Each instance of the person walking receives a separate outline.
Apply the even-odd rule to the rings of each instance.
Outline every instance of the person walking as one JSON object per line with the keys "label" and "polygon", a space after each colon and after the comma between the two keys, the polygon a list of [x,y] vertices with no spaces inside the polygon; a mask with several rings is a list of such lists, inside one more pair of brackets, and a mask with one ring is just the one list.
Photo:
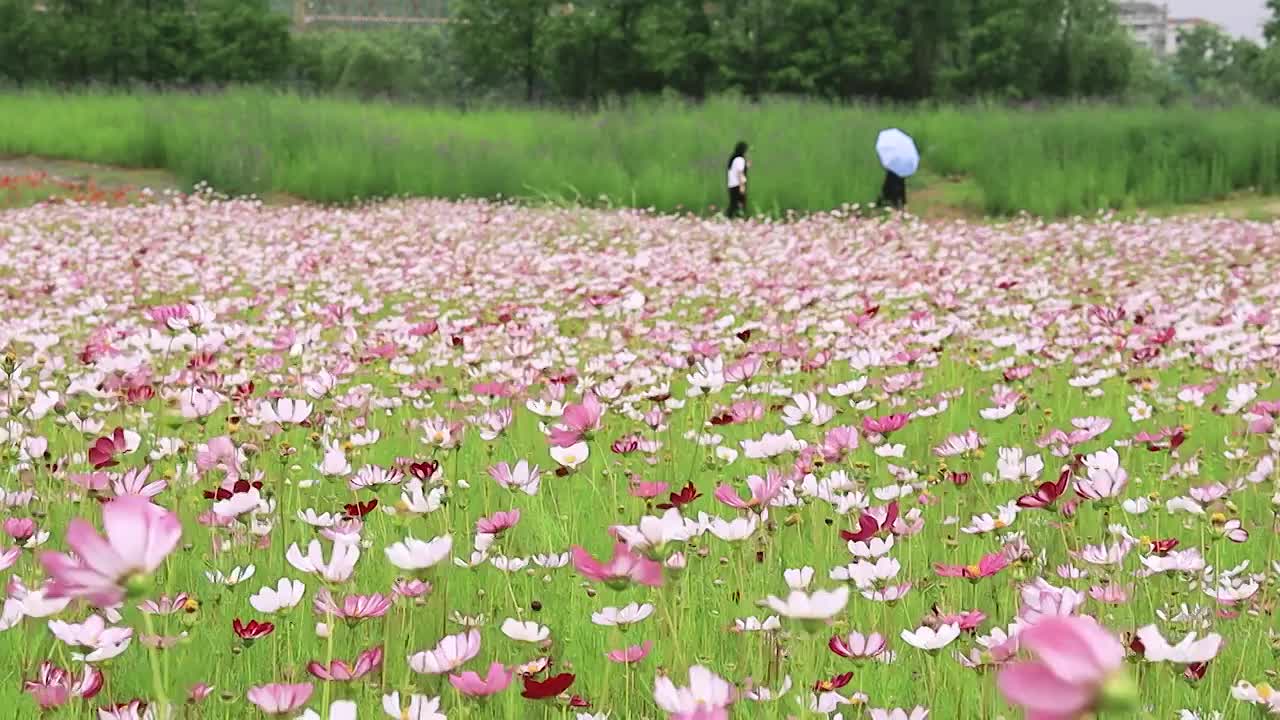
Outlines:
{"label": "person walking", "polygon": [[729,202],[726,215],[731,219],[746,214],[747,173],[750,166],[746,156],[749,145],[745,142],[738,142],[728,162],[727,175]]}
{"label": "person walking", "polygon": [[906,180],[891,170],[887,169],[879,201],[879,206],[900,210],[906,205]]}

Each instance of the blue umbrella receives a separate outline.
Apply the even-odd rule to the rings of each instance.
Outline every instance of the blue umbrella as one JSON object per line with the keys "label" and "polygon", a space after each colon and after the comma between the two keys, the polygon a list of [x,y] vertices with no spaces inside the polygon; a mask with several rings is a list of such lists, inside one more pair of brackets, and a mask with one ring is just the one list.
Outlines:
{"label": "blue umbrella", "polygon": [[901,130],[894,128],[882,131],[879,135],[876,144],[876,150],[883,167],[901,177],[905,178],[911,176],[918,170],[920,158],[918,150],[912,138]]}

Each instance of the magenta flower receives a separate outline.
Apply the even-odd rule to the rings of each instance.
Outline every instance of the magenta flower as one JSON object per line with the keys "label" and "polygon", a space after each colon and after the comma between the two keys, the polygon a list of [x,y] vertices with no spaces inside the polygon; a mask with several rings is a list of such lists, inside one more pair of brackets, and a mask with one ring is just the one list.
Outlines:
{"label": "magenta flower", "polygon": [[497,535],[515,526],[520,520],[521,512],[518,508],[507,511],[498,512],[489,517],[480,518],[476,524],[476,532]]}
{"label": "magenta flower", "polygon": [[77,556],[73,558],[65,553],[47,552],[41,554],[40,562],[52,580],[48,598],[83,598],[99,608],[114,605],[125,599],[126,587],[146,589],[145,576],[155,571],[178,544],[182,530],[178,516],[138,496],[125,496],[106,504],[102,510],[105,539],[99,536],[91,524],[79,518],[71,520],[67,533],[67,543]]}
{"label": "magenta flower", "polygon": [[1008,702],[1026,709],[1028,720],[1073,720],[1099,709],[1120,709],[1129,705],[1135,699],[1135,689],[1123,670],[1125,650],[1120,641],[1089,617],[1052,617],[1025,629],[1019,635],[1020,646],[1031,651],[1037,658],[1006,666],[998,675],[998,687]]}
{"label": "magenta flower", "polygon": [[573,564],[580,573],[589,579],[605,583],[616,589],[624,588],[631,582],[653,587],[657,587],[663,584],[662,568],[660,564],[633,551],[624,543],[616,543],[613,550],[613,557],[606,563],[600,563],[580,546],[572,546],[571,551]]}
{"label": "magenta flower", "polygon": [[909,417],[904,414],[891,414],[891,415],[875,418],[864,418],[862,422],[862,428],[865,432],[880,435],[885,435],[902,429],[907,424]]}
{"label": "magenta flower", "polygon": [[723,484],[718,487],[714,494],[715,498],[730,507],[742,510],[761,511],[781,492],[784,480],[780,472],[775,469],[769,469],[764,479],[758,476],[749,476],[746,481],[750,492],[750,498],[745,501],[741,499],[737,492],[731,485]]}
{"label": "magenta flower", "polygon": [[39,667],[36,679],[24,681],[24,690],[31,695],[42,709],[62,706],[73,698],[90,699],[97,695],[102,688],[104,680],[103,674],[92,665],[85,665],[80,678],[74,678],[70,672],[59,667],[48,661],[43,661]]}
{"label": "magenta flower", "polygon": [[613,662],[623,664],[628,664],[638,662],[647,656],[650,652],[653,646],[653,641],[647,640],[642,643],[643,644],[630,646],[622,649],[610,651],[606,653],[606,657]]}
{"label": "magenta flower", "polygon": [[594,394],[589,393],[584,396],[582,404],[572,403],[566,407],[560,419],[561,423],[552,429],[550,435],[550,443],[557,447],[566,448],[574,445],[580,441],[590,432],[600,429],[603,412],[603,407]]}
{"label": "magenta flower", "polygon": [[358,656],[354,666],[342,660],[333,660],[327,667],[318,661],[313,661],[307,664],[307,671],[317,678],[326,681],[335,681],[346,682],[360,679],[382,665],[383,659],[383,648],[379,646],[365,651]]}
{"label": "magenta flower", "polygon": [[984,556],[978,564],[963,566],[955,566],[935,563],[934,568],[938,575],[944,577],[961,577],[971,580],[976,580],[994,575],[1009,565],[1009,558],[1003,553],[992,553]]}
{"label": "magenta flower", "polygon": [[328,589],[320,589],[313,600],[313,608],[316,614],[345,619],[349,622],[384,616],[392,605],[392,601],[389,597],[379,593],[368,595],[353,594],[345,596],[339,605]]}
{"label": "magenta flower", "polygon": [[314,686],[310,683],[288,684],[279,684],[273,683],[252,688],[247,693],[248,700],[255,705],[263,712],[268,715],[282,715],[289,714],[301,707],[309,700],[314,690]]}
{"label": "magenta flower", "polygon": [[493,695],[506,689],[512,682],[515,672],[500,663],[493,662],[487,673],[483,678],[476,673],[468,670],[460,675],[449,675],[448,680],[452,686],[464,695],[471,697],[481,697]]}

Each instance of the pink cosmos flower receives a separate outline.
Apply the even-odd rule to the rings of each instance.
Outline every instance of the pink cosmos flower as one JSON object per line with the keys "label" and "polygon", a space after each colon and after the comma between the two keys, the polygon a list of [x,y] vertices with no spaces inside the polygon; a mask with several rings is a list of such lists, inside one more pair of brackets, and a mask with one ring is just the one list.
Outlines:
{"label": "pink cosmos flower", "polygon": [[631,495],[638,498],[649,499],[661,496],[666,494],[669,488],[669,483],[661,482],[633,482],[629,487],[629,491]]}
{"label": "pink cosmos flower", "polygon": [[879,633],[871,633],[865,636],[858,632],[853,632],[845,636],[832,636],[828,642],[828,646],[831,651],[839,656],[851,659],[860,659],[873,658],[881,655],[887,648],[887,639]]}
{"label": "pink cosmos flower", "polygon": [[977,450],[985,444],[984,440],[975,430],[971,429],[963,433],[950,436],[944,442],[933,449],[934,454],[940,457],[953,457]]}
{"label": "pink cosmos flower", "polygon": [[747,501],[742,500],[733,486],[726,484],[720,485],[714,493],[715,498],[725,504],[736,509],[760,512],[780,493],[784,484],[784,480],[780,472],[772,468],[767,471],[765,479],[754,475],[748,477],[746,481],[750,491],[750,497]]}
{"label": "pink cosmos flower", "polygon": [[1120,697],[1126,689],[1122,673],[1125,651],[1120,641],[1090,617],[1056,617],[1047,619],[1022,631],[1019,636],[1020,645],[1034,654],[1037,659],[1011,664],[1000,671],[997,685],[1007,701],[1026,710],[1028,720],[1073,720]]}
{"label": "pink cosmos flower", "polygon": [[504,462],[489,468],[488,472],[495,482],[504,488],[514,490],[518,489],[529,495],[533,495],[537,493],[540,483],[540,471],[537,465],[530,465],[526,460],[520,460],[513,468]]}
{"label": "pink cosmos flower", "polygon": [[307,671],[317,678],[326,681],[338,681],[342,682],[358,680],[381,666],[383,659],[383,648],[379,646],[360,653],[354,665],[348,665],[344,660],[333,660],[327,667],[318,661],[313,661],[307,664]]}
{"label": "pink cosmos flower", "polygon": [[647,656],[650,652],[654,643],[650,640],[646,640],[642,644],[630,646],[622,649],[610,651],[606,653],[606,657],[613,662],[623,664],[628,664],[638,662]]}
{"label": "pink cosmos flower", "polygon": [[514,671],[495,661],[490,667],[487,673],[483,678],[471,670],[458,675],[449,675],[448,680],[452,686],[464,695],[471,697],[481,697],[493,695],[506,689],[513,680]]}
{"label": "pink cosmos flower", "polygon": [[821,445],[821,451],[825,460],[829,462],[835,462],[842,458],[846,453],[857,449],[859,445],[859,438],[857,429],[851,426],[840,426],[828,430]]}
{"label": "pink cosmos flower", "polygon": [[118,604],[126,595],[126,585],[156,570],[179,543],[182,530],[178,516],[138,496],[124,496],[103,506],[103,522],[106,538],[101,538],[89,523],[80,518],[71,519],[67,533],[67,543],[76,554],[75,559],[65,553],[45,552],[40,555],[40,562],[52,580],[49,598],[83,598],[99,608]]}
{"label": "pink cosmos flower", "polygon": [[4,532],[10,536],[16,543],[20,544],[24,543],[36,533],[37,527],[35,521],[29,518],[19,518],[12,517],[5,519],[3,526]]}
{"label": "pink cosmos flower", "polygon": [[201,702],[209,696],[215,688],[203,682],[198,682],[189,689],[187,694],[188,702],[195,703]]}
{"label": "pink cosmos flower", "polygon": [[59,667],[48,661],[43,661],[40,665],[35,679],[23,681],[24,691],[31,695],[42,709],[54,708],[64,705],[73,698],[90,699],[97,695],[102,688],[104,680],[103,674],[96,668],[86,664],[81,675],[77,680],[70,672]]}
{"label": "pink cosmos flower", "polygon": [[509,511],[498,512],[491,516],[479,519],[476,524],[476,532],[494,535],[500,534],[504,531],[513,527],[520,521],[521,511],[517,508]]}
{"label": "pink cosmos flower", "polygon": [[590,432],[600,429],[603,412],[603,407],[597,397],[591,393],[586,393],[581,404],[571,403],[566,407],[560,419],[561,423],[552,429],[550,436],[550,443],[557,447],[566,448],[574,445],[583,439]]}
{"label": "pink cosmos flower", "polygon": [[724,368],[723,375],[726,382],[734,382],[741,383],[751,379],[759,372],[763,365],[763,358],[758,355],[748,355],[748,356],[732,363]]}
{"label": "pink cosmos flower", "polygon": [[575,545],[571,549],[572,560],[576,570],[589,579],[604,583],[616,588],[622,588],[632,582],[652,587],[657,587],[663,584],[662,568],[660,564],[633,551],[624,543],[615,543],[613,551],[613,557],[605,564],[593,558],[585,549]]}
{"label": "pink cosmos flower", "polygon": [[368,595],[352,594],[344,597],[341,604],[337,603],[328,589],[320,589],[313,600],[313,609],[318,615],[322,615],[345,619],[349,622],[384,616],[393,604],[390,598],[380,593]]}
{"label": "pink cosmos flower", "polygon": [[443,674],[461,666],[475,657],[479,653],[481,636],[478,630],[473,629],[464,633],[448,636],[442,639],[434,649],[421,651],[408,657],[408,663],[413,671],[422,674]]}
{"label": "pink cosmos flower", "polygon": [[1129,591],[1125,586],[1118,584],[1109,584],[1104,586],[1095,586],[1091,587],[1088,593],[1090,597],[1101,602],[1109,604],[1123,604],[1127,602],[1129,598]]}
{"label": "pink cosmos flower", "polygon": [[983,556],[978,564],[963,566],[946,565],[941,563],[935,563],[934,568],[938,575],[944,577],[960,577],[972,580],[976,580],[994,575],[1009,565],[1009,558],[1003,553],[993,553]]}
{"label": "pink cosmos flower", "polygon": [[877,418],[864,418],[862,422],[862,428],[865,432],[880,435],[885,435],[902,429],[907,423],[909,419],[908,415],[899,413]]}
{"label": "pink cosmos flower", "polygon": [[247,694],[248,700],[256,706],[264,713],[268,715],[284,715],[289,714],[301,707],[309,700],[314,690],[314,686],[310,683],[288,684],[279,684],[273,683],[251,688]]}

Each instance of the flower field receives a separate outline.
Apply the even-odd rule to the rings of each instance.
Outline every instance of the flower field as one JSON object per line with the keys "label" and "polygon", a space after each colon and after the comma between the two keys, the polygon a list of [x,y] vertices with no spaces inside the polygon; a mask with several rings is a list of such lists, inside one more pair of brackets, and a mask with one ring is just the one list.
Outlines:
{"label": "flower field", "polygon": [[791,223],[678,219],[628,211],[538,210],[476,202],[405,201],[340,210],[168,195],[112,208],[73,200],[4,212],[0,230],[0,567],[5,570],[0,701],[13,717],[83,718],[681,718],[1249,718],[1280,714],[1278,594],[1280,225],[1208,219],[981,224],[855,219],[824,213]]}

